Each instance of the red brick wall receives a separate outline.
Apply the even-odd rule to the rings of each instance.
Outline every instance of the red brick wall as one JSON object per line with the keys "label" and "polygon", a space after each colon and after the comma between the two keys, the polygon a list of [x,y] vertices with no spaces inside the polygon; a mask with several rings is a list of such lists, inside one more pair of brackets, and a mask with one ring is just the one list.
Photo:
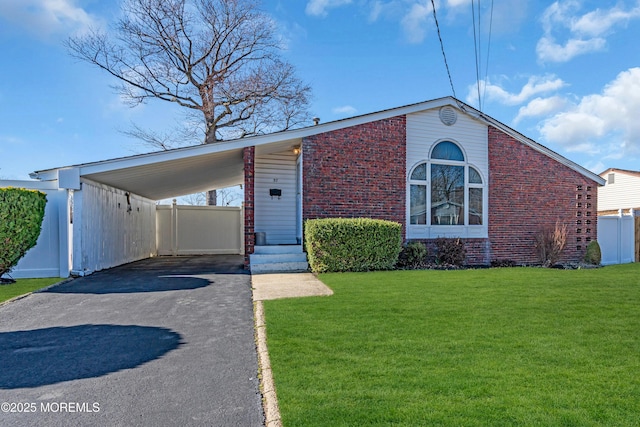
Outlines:
{"label": "red brick wall", "polygon": [[245,266],[249,266],[249,255],[254,252],[255,239],[254,218],[254,176],[255,150],[255,146],[245,147],[243,151],[244,167],[244,233],[245,255]]}
{"label": "red brick wall", "polygon": [[312,136],[305,138],[302,143],[303,157],[303,219],[335,217],[365,217],[395,221],[404,224],[405,220],[406,180],[406,116],[400,116]]}
{"label": "red brick wall", "polygon": [[597,183],[543,154],[490,126],[489,131],[489,208],[488,231],[491,250],[491,260],[508,259],[521,263],[533,264],[538,261],[535,245],[535,235],[543,226],[555,226],[557,221],[567,225],[568,234],[567,243],[561,262],[577,262],[582,260],[588,241],[597,239]]}

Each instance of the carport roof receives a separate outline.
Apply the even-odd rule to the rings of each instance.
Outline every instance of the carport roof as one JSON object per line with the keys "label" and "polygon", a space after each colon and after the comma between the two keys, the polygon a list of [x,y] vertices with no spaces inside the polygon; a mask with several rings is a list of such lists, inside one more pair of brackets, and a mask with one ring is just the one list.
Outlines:
{"label": "carport roof", "polygon": [[286,151],[298,146],[305,137],[392,117],[450,105],[481,121],[498,128],[536,150],[541,152],[602,185],[604,179],[466,104],[452,97],[445,97],[433,100],[326,123],[304,128],[205,145],[200,145],[152,153],[37,171],[31,174],[32,178],[46,181],[59,180],[59,188],[79,188],[80,178],[85,178],[154,200],[159,200],[243,183],[243,148],[255,145],[257,155]]}

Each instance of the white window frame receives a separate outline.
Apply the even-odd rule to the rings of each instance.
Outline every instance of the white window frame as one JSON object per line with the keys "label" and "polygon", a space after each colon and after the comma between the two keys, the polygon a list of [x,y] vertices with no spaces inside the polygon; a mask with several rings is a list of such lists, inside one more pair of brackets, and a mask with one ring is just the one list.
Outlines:
{"label": "white window frame", "polygon": [[[425,239],[441,237],[482,238],[488,238],[488,179],[483,174],[481,168],[468,162],[468,156],[461,144],[452,139],[442,139],[433,143],[429,151],[429,157],[414,163],[408,170],[406,178],[406,226],[408,239]],[[431,164],[459,166],[464,166],[464,225],[443,225],[431,224],[431,184]],[[416,185],[426,185],[426,224],[411,224],[411,184]],[[464,157],[463,161],[431,159],[431,154],[436,145],[446,141],[452,142],[460,148]],[[482,225],[469,225],[470,195],[469,188],[482,188]],[[414,170],[422,164],[426,164],[426,181],[412,180],[411,176]],[[482,180],[482,184],[469,183],[469,170],[470,166],[477,172]]]}

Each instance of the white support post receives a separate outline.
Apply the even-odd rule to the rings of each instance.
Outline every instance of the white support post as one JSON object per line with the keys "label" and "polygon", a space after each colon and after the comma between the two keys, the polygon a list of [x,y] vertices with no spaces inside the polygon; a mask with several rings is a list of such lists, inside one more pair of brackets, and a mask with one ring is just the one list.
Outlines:
{"label": "white support post", "polygon": [[172,205],[171,218],[171,251],[173,256],[176,256],[178,253],[178,213],[177,200],[173,199]]}
{"label": "white support post", "polygon": [[80,276],[84,276],[85,274],[83,262],[82,227],[83,205],[82,207],[83,195],[82,189],[78,191],[74,191],[73,204],[73,223],[71,226],[71,234],[73,245],[71,263],[71,273]]}

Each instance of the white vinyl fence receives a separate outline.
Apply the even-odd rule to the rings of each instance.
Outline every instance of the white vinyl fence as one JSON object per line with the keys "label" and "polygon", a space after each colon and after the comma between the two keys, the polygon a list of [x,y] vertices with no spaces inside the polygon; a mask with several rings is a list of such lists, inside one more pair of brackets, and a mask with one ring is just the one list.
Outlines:
{"label": "white vinyl fence", "polygon": [[201,206],[174,205],[157,205],[156,210],[156,238],[158,255],[189,255],[212,254],[243,254],[243,216],[241,207]]}
{"label": "white vinyl fence", "polygon": [[69,247],[69,241],[71,237],[69,199],[68,190],[58,189],[57,182],[23,181],[0,181],[0,188],[8,187],[23,188],[41,191],[47,195],[47,202],[40,235],[35,246],[29,250],[10,273],[10,277],[16,278],[67,277],[69,273],[71,258]]}
{"label": "white vinyl fence", "polygon": [[621,214],[614,216],[598,216],[598,242],[600,246],[602,254],[602,264],[605,265],[635,262],[636,258],[636,241],[638,236],[636,236],[636,224],[637,220],[634,216],[633,210],[630,215],[625,215]]}

